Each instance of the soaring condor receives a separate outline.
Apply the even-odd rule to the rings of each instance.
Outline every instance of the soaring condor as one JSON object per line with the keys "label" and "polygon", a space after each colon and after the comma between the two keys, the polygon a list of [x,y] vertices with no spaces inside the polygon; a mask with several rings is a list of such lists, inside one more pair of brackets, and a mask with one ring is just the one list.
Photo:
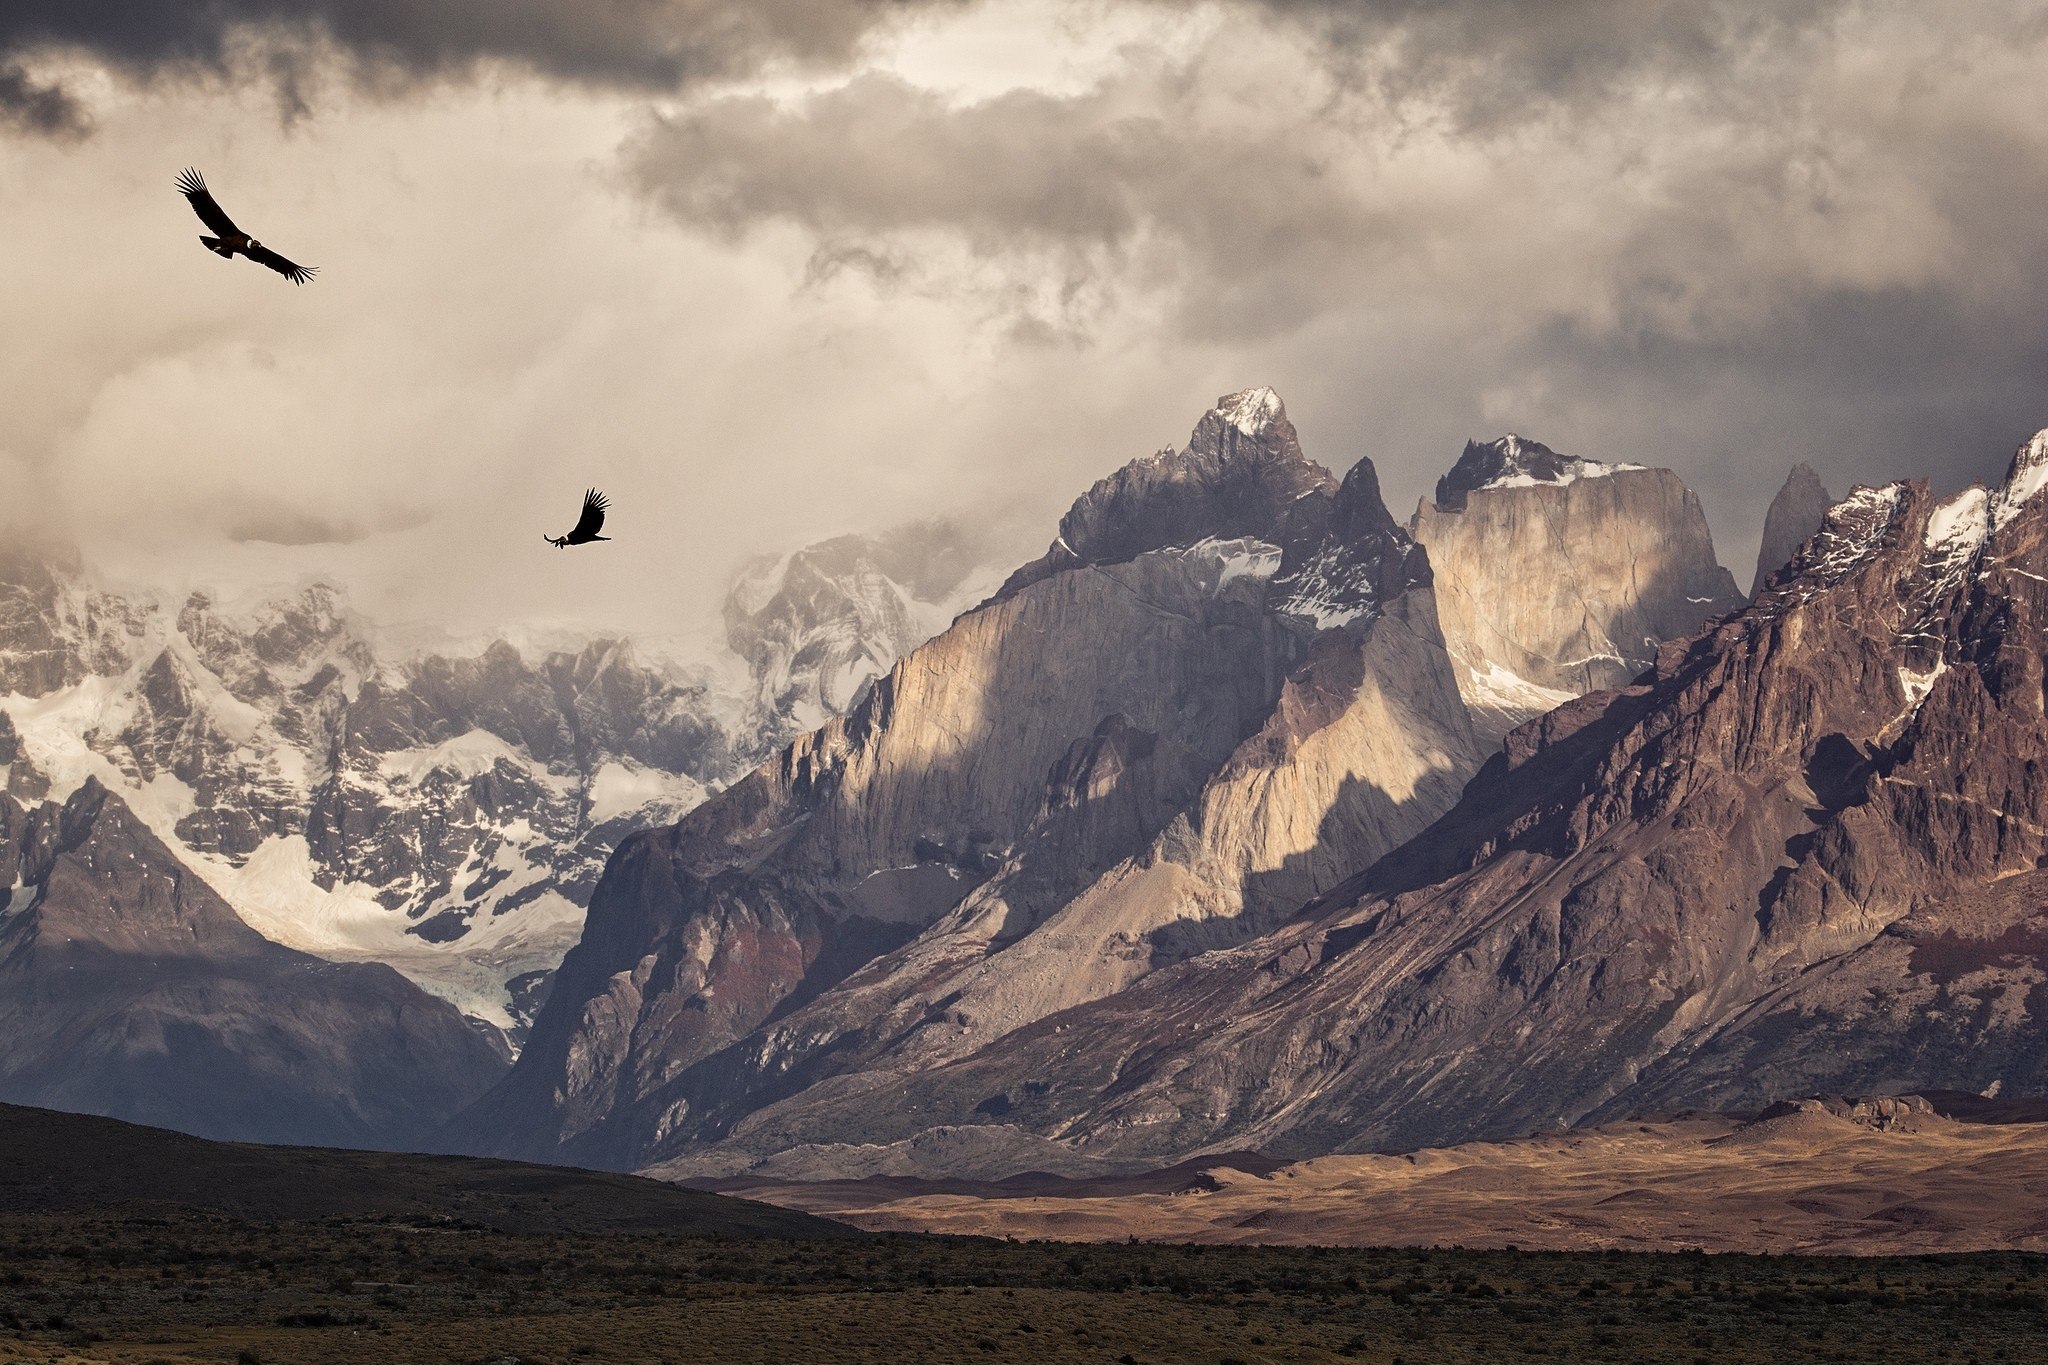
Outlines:
{"label": "soaring condor", "polygon": [[236,226],[211,195],[200,173],[188,167],[179,177],[177,184],[198,216],[217,236],[199,238],[206,248],[224,258],[231,259],[240,254],[283,275],[297,285],[311,281],[318,268],[298,265],[266,247]]}
{"label": "soaring condor", "polygon": [[602,529],[608,504],[606,497],[595,489],[587,490],[579,519],[573,529],[564,536],[556,537],[543,536],[545,541],[559,548],[611,539],[597,533]]}

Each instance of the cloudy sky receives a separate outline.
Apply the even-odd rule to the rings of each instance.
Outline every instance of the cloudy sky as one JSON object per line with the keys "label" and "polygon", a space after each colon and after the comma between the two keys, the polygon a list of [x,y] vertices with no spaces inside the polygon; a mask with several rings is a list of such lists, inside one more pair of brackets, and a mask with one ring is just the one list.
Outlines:
{"label": "cloudy sky", "polygon": [[[1736,577],[1746,582],[1762,509],[1793,461],[1811,461],[1832,487],[1915,474],[1949,487],[1996,474],[2015,443],[2048,421],[2048,4],[1597,0],[1255,0],[1195,6],[1092,0],[213,0],[7,0],[0,33],[0,524],[75,540],[109,573],[231,586],[338,576],[374,615],[474,631],[505,625],[692,632],[742,557],[936,513],[986,524],[993,554],[1034,552],[1088,481],[1185,433],[1216,394],[1262,382],[1280,389],[1312,455],[1339,469],[1370,455],[1401,515],[1472,438],[1514,430],[1577,454],[1673,465],[1700,491]],[[196,164],[245,228],[323,273],[309,288],[207,254],[172,178]],[[613,495],[616,544],[571,555],[543,547],[591,483]]]}

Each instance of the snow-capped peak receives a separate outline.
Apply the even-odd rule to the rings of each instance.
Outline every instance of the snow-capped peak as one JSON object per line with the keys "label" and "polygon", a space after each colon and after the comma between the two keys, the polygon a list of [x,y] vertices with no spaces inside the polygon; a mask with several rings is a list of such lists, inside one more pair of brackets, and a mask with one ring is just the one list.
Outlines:
{"label": "snow-capped peak", "polygon": [[2017,450],[2005,482],[1993,496],[1990,517],[1992,529],[2002,529],[2014,519],[2025,504],[2048,486],[2048,428],[2038,432]]}
{"label": "snow-capped peak", "polygon": [[1214,409],[1224,422],[1248,437],[1256,438],[1264,434],[1274,422],[1284,416],[1284,406],[1276,392],[1271,387],[1259,387],[1241,391],[1219,398]]}

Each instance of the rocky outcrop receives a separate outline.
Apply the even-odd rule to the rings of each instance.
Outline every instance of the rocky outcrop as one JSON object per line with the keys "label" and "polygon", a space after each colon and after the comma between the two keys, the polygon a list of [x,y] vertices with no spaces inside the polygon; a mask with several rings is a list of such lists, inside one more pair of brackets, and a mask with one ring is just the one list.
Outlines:
{"label": "rocky outcrop", "polygon": [[1609,464],[1561,454],[1541,444],[1511,433],[1491,443],[1468,441],[1457,462],[1438,482],[1435,492],[1435,507],[1442,512],[1463,512],[1471,493],[1491,489],[1569,484],[1581,478],[1610,477],[1619,473],[1645,471],[1645,466],[1625,463]]}
{"label": "rocky outcrop", "polygon": [[1361,869],[1446,808],[1480,757],[1438,630],[1427,560],[1386,512],[1369,462],[1339,481],[1304,457],[1278,398],[1257,389],[1225,398],[1200,420],[1186,448],[1135,462],[1076,501],[1050,551],[944,634],[898,662],[859,705],[667,830],[630,838],[614,857],[518,1069],[448,1136],[470,1149],[565,1154],[579,1161],[631,1164],[722,1136],[754,1111],[797,1092],[882,1093],[903,1070],[940,1066],[1058,1013],[1117,993],[1198,951],[1262,934],[1301,900]]}
{"label": "rocky outcrop", "polygon": [[891,1074],[887,1090],[815,1087],[747,1115],[723,1150],[758,1154],[860,1134],[867,1143],[899,1143],[930,1127],[992,1122],[1113,1164],[1251,1147],[1282,1155],[1385,1149],[1518,1134],[1656,1107],[1753,1108],[1786,1094],[2041,1091],[2048,1083],[2041,984],[2048,976],[2038,868],[2048,853],[2048,721],[2042,711],[2048,610],[2048,431],[2019,451],[2004,485],[1939,503],[1922,483],[1858,490],[1829,511],[1824,527],[1748,608],[1662,650],[1648,674],[1624,689],[1592,694],[1518,729],[1434,826],[1271,933],[1148,975],[1118,993],[1039,1020],[946,1065]]}
{"label": "rocky outcrop", "polygon": [[1760,593],[1772,574],[1789,563],[1805,540],[1820,529],[1834,500],[1811,467],[1802,462],[1795,465],[1769,507],[1763,529],[1751,595]]}
{"label": "rocky outcrop", "polygon": [[487,1087],[506,1065],[502,1053],[447,1003],[427,995],[387,966],[332,963],[273,944],[248,926],[114,795],[90,779],[65,801],[32,807],[0,795],[0,1033],[0,1099],[111,1116],[223,1139],[397,1148],[409,1145]]}
{"label": "rocky outcrop", "polygon": [[1742,604],[1735,582],[1717,561],[1705,517],[1695,496],[1670,470],[1589,462],[1512,435],[1489,444],[1469,443],[1456,466],[1439,481],[1435,502],[1421,502],[1407,529],[1427,550],[1436,575],[1439,618],[1475,721],[1491,737],[1589,690],[1623,685],[1651,664],[1661,642],[1693,633],[1708,619]]}

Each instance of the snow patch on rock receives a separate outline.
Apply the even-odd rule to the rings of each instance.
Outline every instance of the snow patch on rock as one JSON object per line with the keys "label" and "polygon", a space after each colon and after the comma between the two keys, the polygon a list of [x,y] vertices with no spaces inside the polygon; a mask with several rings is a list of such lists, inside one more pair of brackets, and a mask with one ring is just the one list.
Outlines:
{"label": "snow patch on rock", "polygon": [[1191,559],[1209,559],[1214,561],[1218,574],[1214,589],[1219,592],[1228,584],[1240,578],[1269,581],[1280,569],[1283,553],[1279,546],[1251,537],[1227,539],[1208,537],[1189,546],[1167,552]]}
{"label": "snow patch on rock", "polygon": [[437,745],[391,751],[379,756],[378,769],[385,777],[416,786],[437,773],[465,780],[490,773],[501,761],[527,768],[527,761],[501,738],[483,729],[474,728]]}
{"label": "snow patch on rock", "polygon": [[1908,702],[1908,710],[1917,708],[1931,691],[1935,681],[1947,671],[1948,665],[1944,659],[1937,659],[1931,669],[1921,671],[1902,666],[1898,670],[1898,677]]}
{"label": "snow patch on rock", "polygon": [[1511,432],[1494,445],[1503,458],[1503,470],[1473,490],[1571,484],[1579,479],[1609,477],[1619,473],[1644,470],[1648,466],[1624,462],[1608,463],[1552,452]]}
{"label": "snow patch on rock", "polygon": [[1369,573],[1370,565],[1361,565],[1341,543],[1332,541],[1317,549],[1299,569],[1290,575],[1288,595],[1277,604],[1280,613],[1309,621],[1319,629],[1335,629],[1376,614],[1379,603]]}
{"label": "snow patch on rock", "polygon": [[1924,540],[1927,547],[1939,551],[1943,559],[1953,559],[1960,553],[1972,553],[1987,534],[1989,496],[1983,488],[1973,486],[1937,507],[1930,516]]}
{"label": "snow patch on rock", "polygon": [[552,970],[580,935],[583,911],[559,892],[547,891],[522,908],[520,915],[484,918],[475,932],[456,942],[430,943],[404,932],[405,921],[378,902],[375,887],[344,880],[325,886],[305,838],[295,835],[269,839],[239,867],[214,857],[198,857],[201,872],[249,924],[271,940],[333,961],[380,962],[393,966],[424,989],[456,1005],[464,1013],[510,1031],[522,1023],[510,1012],[504,982],[526,972]]}
{"label": "snow patch on rock", "polygon": [[1645,470],[1647,466],[1635,464],[1610,464],[1592,461],[1576,461],[1575,463],[1551,476],[1544,477],[1525,472],[1503,475],[1482,484],[1477,491],[1544,485],[1567,485],[1583,478],[1609,477],[1622,472]]}
{"label": "snow patch on rock", "polygon": [[1515,717],[1544,714],[1579,695],[1571,691],[1541,686],[1492,661],[1487,661],[1484,671],[1472,666],[1460,667],[1458,677],[1460,691],[1467,705],[1473,709],[1495,711]]}
{"label": "snow patch on rock", "polygon": [[2036,434],[2016,452],[2008,477],[1993,499],[1990,521],[1994,530],[2001,530],[2015,518],[2026,504],[2048,486],[2048,428]]}
{"label": "snow patch on rock", "polygon": [[1924,539],[1928,565],[1933,577],[1933,593],[1937,595],[1963,581],[1978,558],[1991,532],[1991,495],[1982,488],[1973,486],[1935,508],[1930,515]]}
{"label": "snow patch on rock", "polygon": [[1278,394],[1271,387],[1259,387],[1242,391],[1220,398],[1214,410],[1224,422],[1246,436],[1255,439],[1264,434],[1285,411]]}
{"label": "snow patch on rock", "polygon": [[1820,580],[1817,585],[1804,589],[1802,600],[1824,587],[1833,586],[1870,559],[1908,496],[1906,486],[1900,482],[1874,487],[1858,487],[1829,510],[1823,529],[1814,540],[1808,569]]}

